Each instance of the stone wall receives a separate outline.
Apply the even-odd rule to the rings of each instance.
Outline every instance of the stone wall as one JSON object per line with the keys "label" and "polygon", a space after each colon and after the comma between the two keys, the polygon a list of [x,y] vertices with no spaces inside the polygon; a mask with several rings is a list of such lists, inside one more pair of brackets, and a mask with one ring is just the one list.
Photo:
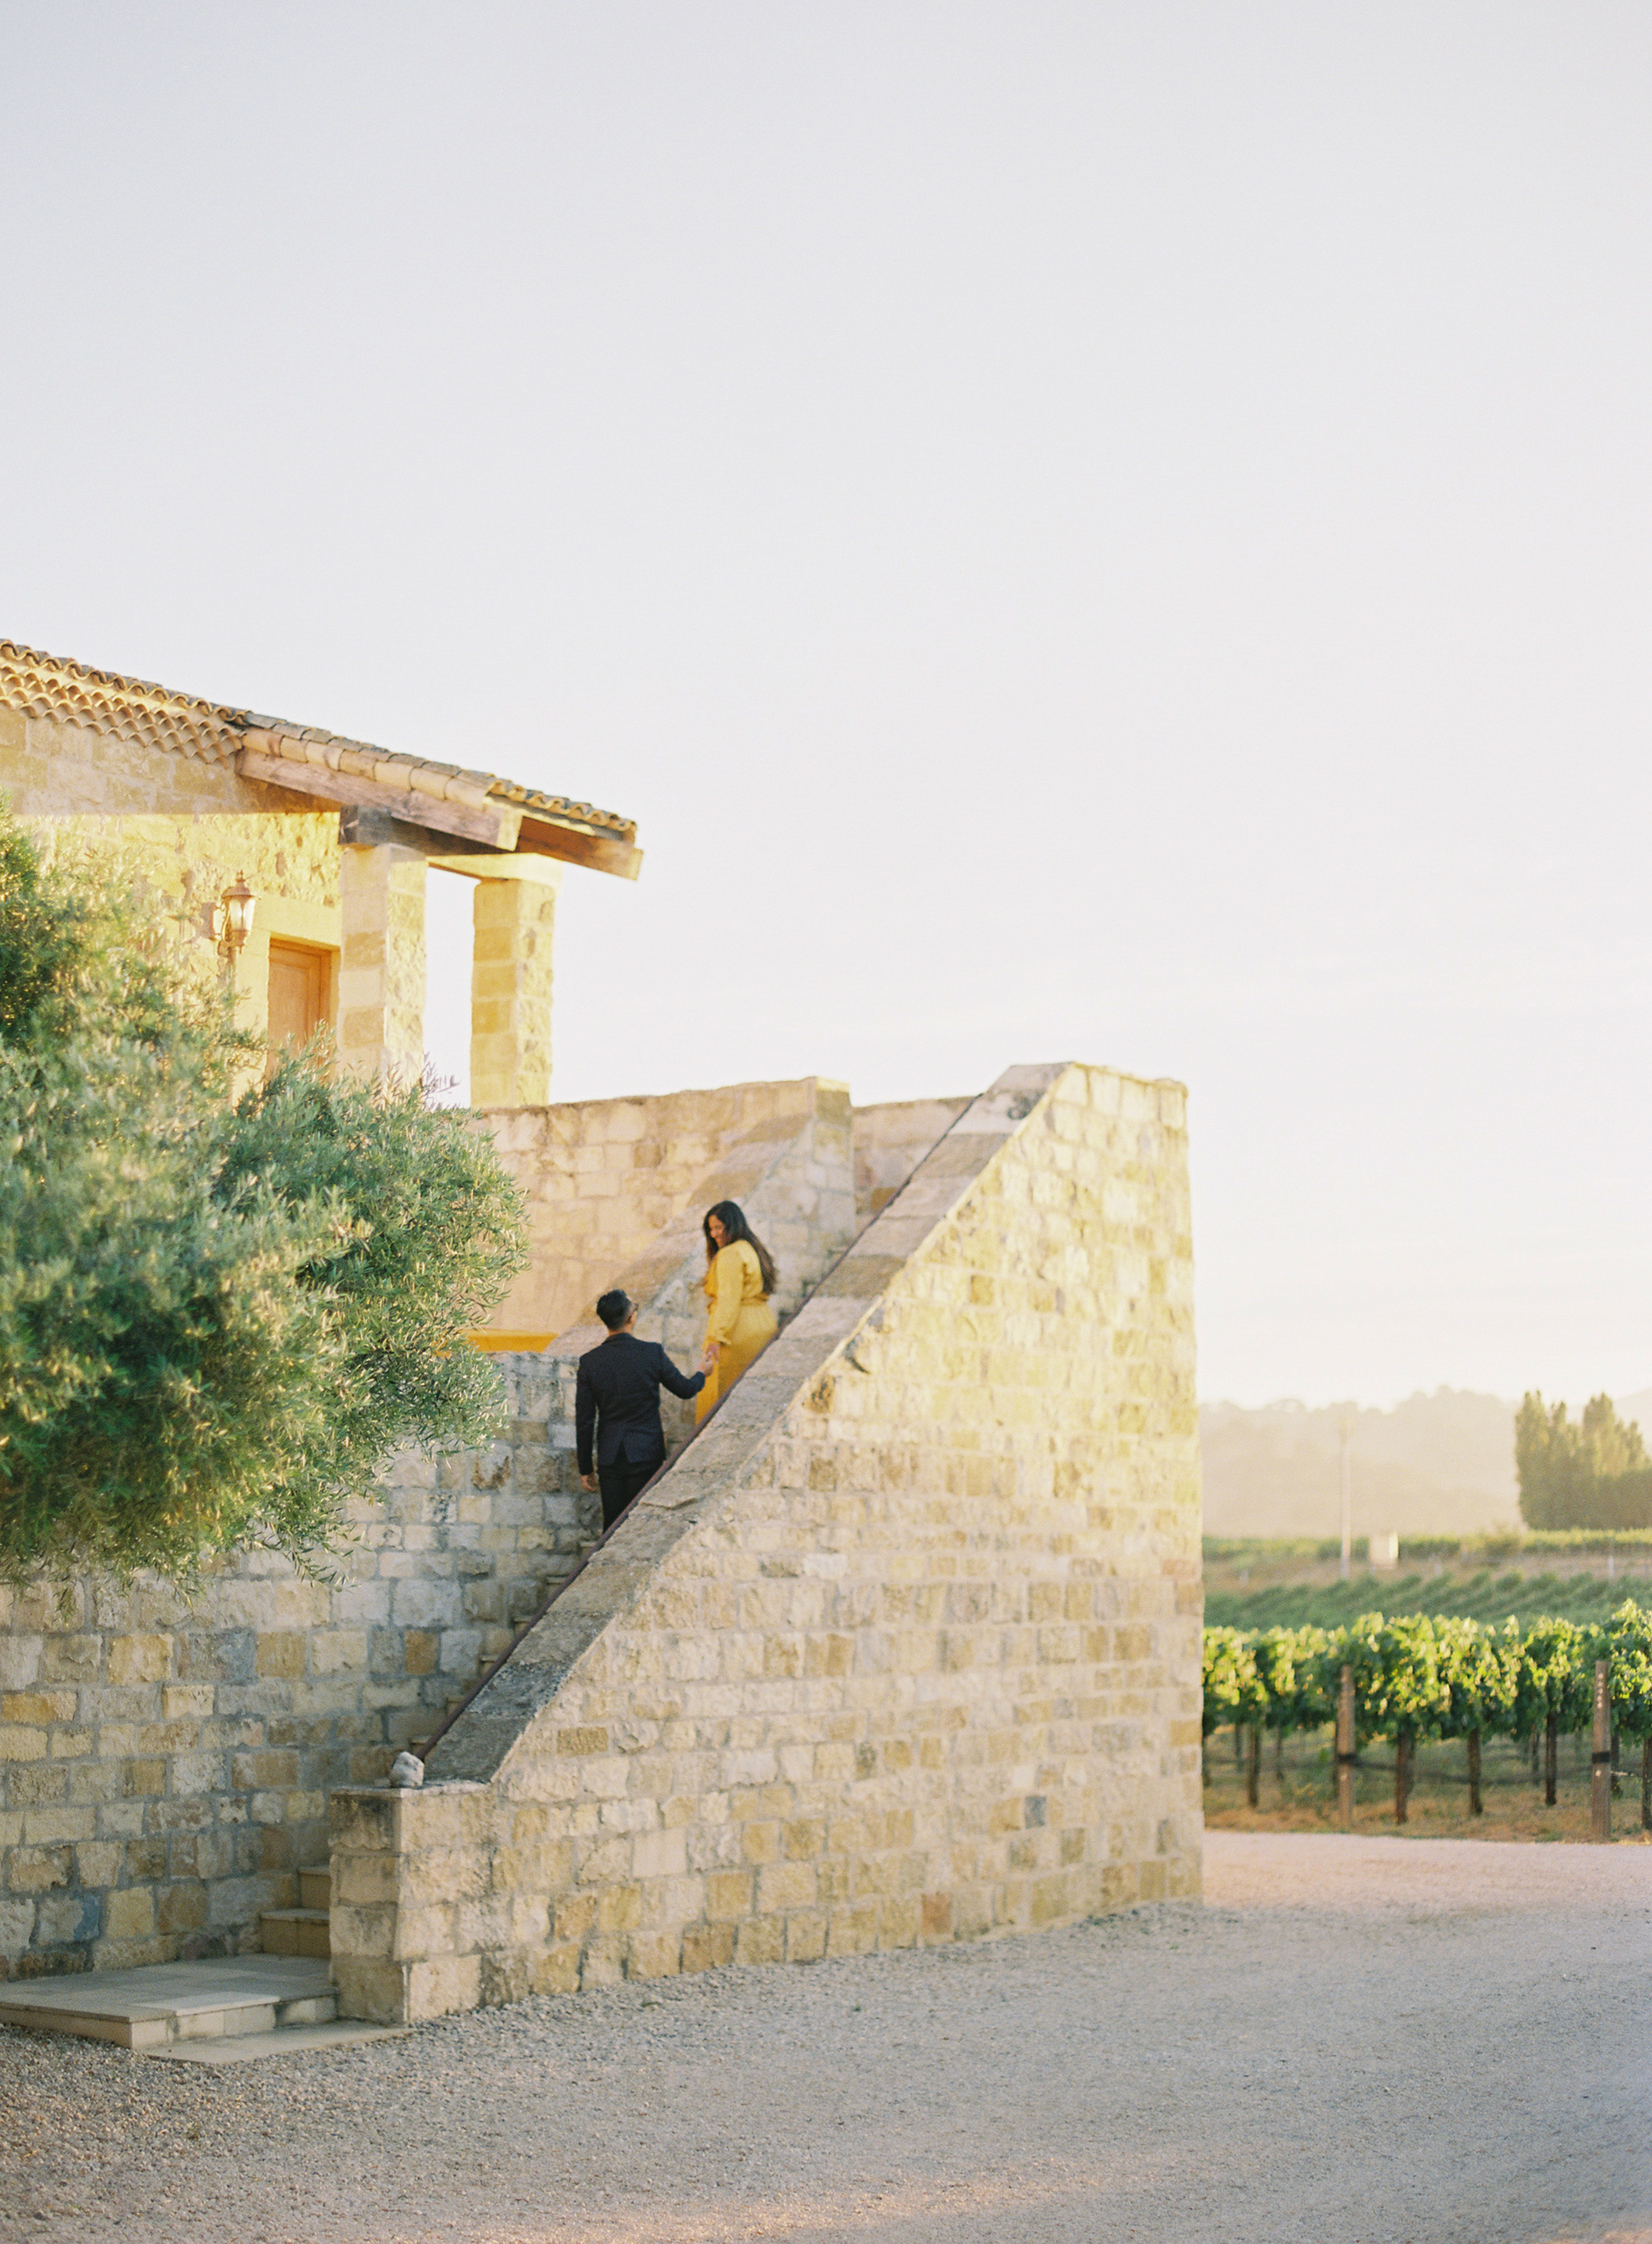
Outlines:
{"label": "stone wall", "polygon": [[336,1585],[301,1580],[274,1555],[243,1552],[187,1604],[165,1585],[141,1580],[127,1592],[78,1582],[64,1594],[0,1588],[0,1977],[145,1964],[256,1947],[260,1911],[296,1904],[298,1869],[327,1859],[326,1795],[334,1786],[375,1781],[403,1743],[424,1735],[596,1535],[594,1501],[579,1494],[571,1451],[571,1370],[536,1358],[500,1356],[513,1423],[494,1450],[436,1460],[404,1453],[375,1503],[361,1508]]}
{"label": "stone wall", "polygon": [[333,1804],[334,1973],[348,2012],[414,2019],[518,1996],[741,1961],[792,1960],[1066,1923],[1097,1910],[1199,1889],[1199,1504],[1183,1098],[1179,1090],[1077,1066],[1011,1071],[963,1113],[775,1343],[436,1748],[423,1793],[343,1790]]}
{"label": "stone wall", "polygon": [[920,1161],[971,1102],[963,1098],[918,1099],[855,1107],[853,1120],[853,1191],[858,1223],[862,1226],[878,1213],[903,1186]]}
{"label": "stone wall", "polygon": [[[325,1857],[327,1791],[379,1776],[398,1748],[425,1735],[597,1535],[599,1511],[577,1486],[573,1420],[577,1357],[601,1330],[576,1325],[548,1355],[499,1355],[512,1412],[507,1436],[493,1450],[434,1461],[406,1453],[356,1518],[335,1585],[300,1581],[273,1555],[243,1552],[187,1605],[162,1584],[140,1583],[126,1594],[83,1581],[66,1595],[0,1590],[0,1976],[131,1964],[256,1945],[260,1912],[294,1903],[298,1868]],[[782,1261],[781,1309],[789,1311],[846,1242],[853,1227],[846,1093],[812,1081],[663,1101],[618,1101],[549,1113],[578,1118],[567,1143],[637,1148],[636,1116],[686,1125],[684,1156],[665,1145],[659,1162],[683,1192],[740,1199]],[[640,1302],[642,1328],[691,1362],[704,1333],[702,1202],[694,1197],[662,1231],[621,1234],[649,1250],[615,1273]],[[611,1206],[586,1166],[569,1172],[580,1190],[547,1198],[570,1230],[539,1229],[538,1251],[553,1266],[581,1251],[586,1209]],[[674,1439],[692,1427],[692,1406],[667,1406]]]}
{"label": "stone wall", "polygon": [[203,974],[219,970],[212,913],[225,889],[242,873],[259,898],[253,934],[237,967],[242,1018],[260,1034],[267,1022],[268,947],[272,934],[337,952],[343,940],[338,813],[272,787],[242,780],[230,765],[162,751],[77,727],[0,709],[0,791],[11,810],[45,842],[64,839],[123,852],[155,900],[158,916],[193,954]]}
{"label": "stone wall", "polygon": [[488,1111],[482,1116],[528,1201],[530,1265],[495,1315],[501,1331],[561,1334],[590,1314],[600,1293],[623,1283],[640,1300],[652,1300],[691,1245],[706,1207],[723,1198],[745,1206],[780,1267],[779,1310],[793,1308],[816,1271],[853,1234],[850,1100],[846,1087],[816,1078],[781,1083],[752,1083],[670,1095]]}
{"label": "stone wall", "polygon": [[[735,1200],[775,1256],[780,1278],[773,1301],[779,1318],[787,1320],[848,1243],[855,1227],[851,1193],[849,1115],[846,1095],[839,1085],[807,1079],[801,1085],[735,1087],[742,1092],[769,1088],[787,1095],[754,1122],[747,1111],[719,1160],[685,1171],[688,1202],[650,1239],[637,1260],[603,1276],[601,1287],[621,1286],[637,1305],[637,1332],[644,1338],[660,1341],[678,1365],[691,1369],[702,1349],[705,1326],[704,1210],[722,1199]],[[545,1351],[545,1362],[561,1367],[566,1415],[552,1437],[571,1448],[577,1358],[606,1337],[590,1308]],[[662,1423],[673,1449],[689,1436],[695,1425],[695,1406],[661,1394]],[[570,1203],[570,1219],[583,1221],[583,1203]],[[648,1102],[624,1101],[614,1105],[632,1109]],[[792,1095],[800,1090],[809,1094],[806,1103]],[[554,1261],[554,1241],[543,1250]]]}
{"label": "stone wall", "polygon": [[[402,1745],[422,1738],[597,1535],[598,1509],[578,1488],[573,1418],[577,1357],[601,1329],[577,1324],[545,1355],[499,1355],[512,1414],[506,1436],[492,1450],[435,1460],[402,1455],[376,1501],[360,1509],[336,1585],[300,1581],[279,1558],[243,1552],[187,1605],[164,1585],[140,1582],[129,1594],[78,1582],[61,1605],[50,1592],[0,1590],[0,1976],[131,1964],[256,1945],[260,1912],[295,1903],[297,1869],[326,1857],[325,1795],[334,1787],[375,1779]],[[635,1147],[634,1118],[660,1107],[698,1129],[676,1173],[678,1190],[740,1200],[782,1262],[781,1309],[789,1312],[846,1244],[852,1229],[847,1096],[838,1086],[810,1081],[664,1101],[618,1101],[549,1113],[579,1118],[568,1143]],[[699,1352],[705,1317],[699,1197],[659,1232],[624,1234],[649,1250],[616,1273],[639,1301],[641,1328],[690,1363]],[[611,1206],[605,1194],[555,1197],[578,1254],[586,1208]],[[692,1428],[692,1407],[667,1403],[668,1430],[678,1440]],[[537,1250],[555,1267],[565,1234],[541,1227]]]}

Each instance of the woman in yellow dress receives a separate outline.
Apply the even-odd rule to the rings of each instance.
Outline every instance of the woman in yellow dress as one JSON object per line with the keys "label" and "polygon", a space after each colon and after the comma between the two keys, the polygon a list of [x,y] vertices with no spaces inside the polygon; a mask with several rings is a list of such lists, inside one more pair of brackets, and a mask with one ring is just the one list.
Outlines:
{"label": "woman in yellow dress", "polygon": [[704,1283],[709,1310],[705,1348],[715,1360],[697,1402],[697,1423],[724,1396],[778,1330],[778,1320],[768,1301],[777,1282],[777,1269],[767,1250],[752,1232],[738,1205],[722,1201],[709,1210],[704,1220],[708,1267]]}

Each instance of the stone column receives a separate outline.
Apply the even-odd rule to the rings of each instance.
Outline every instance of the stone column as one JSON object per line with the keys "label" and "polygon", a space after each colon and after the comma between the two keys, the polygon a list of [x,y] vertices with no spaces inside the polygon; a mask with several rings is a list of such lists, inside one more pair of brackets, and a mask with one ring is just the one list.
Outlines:
{"label": "stone column", "polygon": [[517,1945],[543,1950],[550,1943],[550,1908],[537,1895],[521,1906],[491,1907],[489,1866],[500,1851],[501,1835],[491,1788],[477,1781],[433,1782],[421,1790],[339,1787],[328,1796],[334,1975],[341,2016],[394,2024],[412,2024],[538,1991],[521,1968],[503,1974],[483,1966],[483,1943],[496,1950],[514,1935]]}
{"label": "stone column", "polygon": [[426,971],[425,916],[426,862],[422,851],[397,842],[368,846],[345,844],[340,849],[342,924],[339,982],[339,1047],[341,1067],[347,1073],[369,1078],[383,1074],[417,1080],[423,1072]]}
{"label": "stone column", "polygon": [[551,1059],[552,938],[560,867],[547,860],[542,871],[529,878],[478,879],[474,902],[470,1102],[476,1109],[540,1106],[549,1102]]}

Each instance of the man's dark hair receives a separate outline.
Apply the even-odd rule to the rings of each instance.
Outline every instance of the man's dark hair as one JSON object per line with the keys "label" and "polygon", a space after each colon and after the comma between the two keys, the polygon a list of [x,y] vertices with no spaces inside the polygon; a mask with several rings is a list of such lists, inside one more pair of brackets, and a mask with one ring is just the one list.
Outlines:
{"label": "man's dark hair", "polygon": [[630,1297],[623,1289],[615,1288],[606,1293],[597,1300],[597,1312],[600,1320],[610,1332],[619,1330],[631,1313],[633,1306]]}

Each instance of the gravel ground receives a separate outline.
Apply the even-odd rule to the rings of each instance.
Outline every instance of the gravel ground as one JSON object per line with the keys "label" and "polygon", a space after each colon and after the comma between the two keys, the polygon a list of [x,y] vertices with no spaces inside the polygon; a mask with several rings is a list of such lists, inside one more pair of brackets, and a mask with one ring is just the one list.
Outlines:
{"label": "gravel ground", "polygon": [[1183,2243],[1514,2244],[1652,2237],[1652,2134],[1646,2125],[1652,2024],[1652,1850],[1211,1833],[1205,1903],[1138,1911],[1057,1934],[795,1968],[715,1973],[488,2011],[353,2051],[217,2069],[155,2062],[103,2046],[0,2029],[0,2237],[157,2244],[709,2244],[725,2238],[912,2244],[1105,2244],[1131,2237]]}

